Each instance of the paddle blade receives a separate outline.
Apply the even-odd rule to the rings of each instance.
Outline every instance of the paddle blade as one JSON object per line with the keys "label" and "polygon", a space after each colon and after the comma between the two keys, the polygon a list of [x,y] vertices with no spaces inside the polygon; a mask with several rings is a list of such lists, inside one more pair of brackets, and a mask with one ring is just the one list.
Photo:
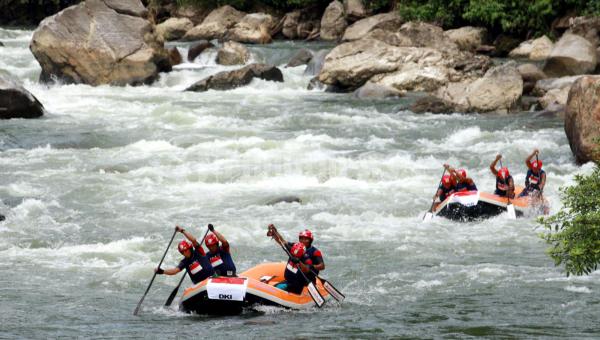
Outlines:
{"label": "paddle blade", "polygon": [[432,220],[433,218],[433,214],[431,212],[427,212],[424,216],[423,218],[423,222],[427,222]]}
{"label": "paddle blade", "polygon": [[178,285],[171,293],[167,300],[166,299],[165,306],[167,307],[171,305],[173,301],[177,294],[179,287]]}
{"label": "paddle blade", "polygon": [[323,281],[323,285],[327,292],[335,299],[339,302],[341,302],[345,299],[345,295],[343,294],[327,281],[325,280],[321,280]]}
{"label": "paddle blade", "polygon": [[317,306],[320,308],[324,305],[325,301],[312,282],[308,284],[308,290],[311,297]]}
{"label": "paddle blade", "polygon": [[510,219],[516,219],[516,212],[513,204],[508,204],[507,206],[507,210],[508,216]]}
{"label": "paddle blade", "polygon": [[143,301],[145,297],[145,294],[139,302],[133,313],[134,316],[137,316],[139,312]]}

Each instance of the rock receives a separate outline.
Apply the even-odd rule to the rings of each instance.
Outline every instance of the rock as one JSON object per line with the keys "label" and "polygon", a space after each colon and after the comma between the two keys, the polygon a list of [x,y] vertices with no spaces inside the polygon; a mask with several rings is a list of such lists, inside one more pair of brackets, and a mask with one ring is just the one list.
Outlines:
{"label": "rock", "polygon": [[177,47],[171,47],[173,48],[169,49],[169,57],[170,65],[173,66],[182,63],[182,57]]}
{"label": "rock", "polygon": [[450,77],[449,75],[451,71],[446,67],[442,66],[420,66],[413,62],[409,62],[403,64],[399,70],[389,73],[375,75],[368,81],[375,84],[387,86],[394,88],[401,91],[416,91],[431,92],[436,90],[442,86],[448,83]]}
{"label": "rock", "polygon": [[493,43],[494,47],[495,47],[494,52],[492,55],[496,57],[503,57],[507,56],[509,52],[516,48],[520,43],[519,39],[507,35],[501,34],[496,37]]}
{"label": "rock", "polygon": [[458,45],[445,36],[442,28],[428,23],[411,21],[404,24],[400,28],[399,33],[410,39],[410,46],[421,47],[431,47],[440,50],[458,50]]}
{"label": "rock", "polygon": [[545,74],[551,77],[559,77],[571,75],[578,75],[591,72],[596,68],[597,62],[596,47],[592,45],[589,41],[582,37],[574,34],[565,33],[555,45],[547,60],[543,70]]}
{"label": "rock", "polygon": [[301,15],[301,11],[297,10],[286,14],[285,17],[282,30],[282,34],[289,39],[294,39],[298,38],[298,25],[300,21]]}
{"label": "rock", "polygon": [[218,50],[216,61],[218,64],[225,65],[232,65],[245,64],[250,58],[250,51],[244,45],[234,41],[229,41],[224,43],[223,47]]}
{"label": "rock", "polygon": [[369,11],[365,7],[362,0],[344,0],[343,5],[344,3],[344,11],[346,15],[346,19],[350,22],[354,22],[363,19],[369,15]]}
{"label": "rock", "polygon": [[571,76],[569,77],[553,78],[541,79],[537,81],[533,90],[532,93],[538,96],[543,96],[547,92],[555,89],[570,88],[578,79],[583,76]]}
{"label": "rock", "polygon": [[320,21],[318,20],[310,20],[306,21],[302,21],[298,24],[297,31],[297,38],[300,39],[309,39],[309,38],[318,36],[320,31]]}
{"label": "rock", "polygon": [[330,51],[331,50],[319,50],[313,54],[313,56],[310,61],[309,61],[305,70],[303,74],[306,75],[316,75],[320,73],[322,69],[327,55]]}
{"label": "rock", "polygon": [[457,109],[462,112],[508,112],[515,106],[522,94],[523,90],[523,80],[517,70],[514,62],[508,63],[494,67],[487,71],[483,78],[480,78],[472,82],[463,82],[451,83],[439,89],[436,94],[438,97],[455,105]]}
{"label": "rock", "polygon": [[565,87],[560,89],[553,89],[547,92],[543,97],[538,100],[540,104],[543,109],[556,111],[557,109],[566,105],[570,88],[569,87]]}
{"label": "rock", "polygon": [[23,118],[34,118],[41,117],[44,113],[44,109],[42,105],[30,92],[23,88],[21,84],[7,75],[0,73],[0,119]]}
{"label": "rock", "polygon": [[232,71],[224,71],[208,77],[194,84],[185,91],[190,91],[203,92],[211,89],[218,90],[227,90],[232,89],[249,84],[254,78],[258,78],[270,81],[283,82],[283,76],[280,70],[275,66],[263,64],[251,64],[240,69]]}
{"label": "rock", "polygon": [[489,45],[481,45],[474,51],[479,54],[489,55],[493,55],[495,52],[496,51],[495,46]]}
{"label": "rock", "polygon": [[0,214],[0,221],[4,221],[5,220],[5,216]]}
{"label": "rock", "polygon": [[537,81],[541,80],[546,78],[546,75],[534,64],[529,63],[527,64],[518,65],[517,69],[522,78],[524,83],[523,88],[523,94],[529,94],[533,90]]}
{"label": "rock", "polygon": [[82,83],[94,85],[106,84],[121,85],[129,84],[134,85],[150,82],[157,78],[159,72],[170,70],[168,54],[152,32],[152,25],[145,19],[129,15],[123,15],[106,4],[119,3],[118,10],[129,12],[141,5],[140,0],[124,0],[107,2],[107,0],[88,0],[84,2],[66,9],[53,16],[44,19],[34,33],[30,46],[31,51],[42,67],[41,81],[47,81],[55,77],[67,83]]}
{"label": "rock", "polygon": [[187,41],[204,39],[208,40],[217,39],[222,39],[230,28],[234,26],[237,22],[241,21],[245,14],[228,5],[217,8],[214,10],[203,20],[201,24],[194,27],[186,33],[182,39]]}
{"label": "rock", "polygon": [[417,113],[425,113],[427,112],[436,114],[445,113],[451,113],[456,112],[453,104],[440,98],[433,96],[427,96],[417,99],[410,107],[410,111]]}
{"label": "rock", "polygon": [[281,196],[283,197],[274,198],[270,200],[265,204],[268,205],[275,205],[281,203],[302,203],[301,199],[299,197],[295,196]]}
{"label": "rock", "polygon": [[326,9],[321,20],[320,29],[320,38],[323,40],[332,41],[336,41],[340,39],[344,33],[347,23],[345,18],[344,7],[339,1],[335,0],[328,5]]}
{"label": "rock", "polygon": [[537,39],[528,40],[521,43],[518,47],[514,49],[509,53],[509,57],[514,58],[523,58],[540,61],[541,60],[546,60],[549,56],[554,46],[553,42],[545,35]]}
{"label": "rock", "polygon": [[600,153],[596,152],[598,145],[597,141],[600,136],[600,77],[596,76],[584,76],[577,80],[573,85],[570,90],[566,106],[565,119],[565,131],[572,151],[579,163],[584,163],[592,160],[597,162],[600,161]]}
{"label": "rock", "polygon": [[372,16],[358,21],[346,28],[342,40],[345,41],[351,41],[360,39],[366,36],[370,32],[376,29],[382,29],[386,31],[397,31],[401,26],[403,22],[399,15],[394,12],[392,13],[385,13]]}
{"label": "rock", "polygon": [[203,6],[185,5],[180,6],[175,6],[174,10],[172,13],[173,17],[189,19],[192,23],[194,27],[195,26],[201,23],[206,17],[209,13],[208,8]]}
{"label": "rock", "polygon": [[368,82],[353,92],[353,96],[356,98],[365,99],[380,99],[392,97],[401,97],[404,93],[392,87]]}
{"label": "rock", "polygon": [[313,57],[313,53],[309,50],[303,48],[297,51],[287,64],[286,67],[295,67],[309,63],[310,61]]}
{"label": "rock", "polygon": [[487,35],[487,31],[485,28],[479,27],[466,26],[461,28],[448,30],[444,32],[444,35],[451,41],[455,43],[461,49],[467,51],[474,51],[484,44]]}
{"label": "rock", "polygon": [[319,81],[318,76],[314,76],[316,77],[311,78],[307,87],[308,90],[322,90],[326,88],[326,85]]}
{"label": "rock", "polygon": [[191,62],[206,49],[215,47],[215,45],[206,40],[202,40],[190,47],[188,51],[187,59]]}
{"label": "rock", "polygon": [[128,15],[138,17],[146,17],[148,13],[147,9],[144,6],[141,1],[121,0],[103,0],[106,6],[107,6],[115,11],[120,14]]}
{"label": "rock", "polygon": [[596,16],[590,16],[588,17],[577,17],[569,19],[569,28],[567,33],[578,35],[584,38],[590,42],[593,46],[597,47],[600,42],[599,36],[600,30],[600,17]]}
{"label": "rock", "polygon": [[5,46],[4,43],[3,44],[0,40],[0,47],[4,47]]}
{"label": "rock", "polygon": [[524,111],[534,111],[539,110],[540,107],[539,102],[539,97],[529,96],[523,95],[525,96],[522,96],[519,102],[520,102],[521,110]]}
{"label": "rock", "polygon": [[193,24],[192,21],[186,18],[171,18],[156,26],[156,32],[159,38],[160,38],[164,41],[168,41],[175,40],[179,39],[184,36],[187,31],[193,28]]}
{"label": "rock", "polygon": [[238,42],[249,43],[263,44],[271,42],[272,38],[271,35],[271,31],[277,24],[278,20],[269,14],[261,13],[253,13],[245,15],[242,20],[233,26],[226,35],[228,39],[233,40]]}

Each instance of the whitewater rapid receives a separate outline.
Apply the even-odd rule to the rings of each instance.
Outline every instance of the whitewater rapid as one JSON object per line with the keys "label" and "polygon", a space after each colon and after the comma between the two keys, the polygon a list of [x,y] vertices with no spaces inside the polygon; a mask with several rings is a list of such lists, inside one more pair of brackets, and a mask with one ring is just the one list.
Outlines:
{"label": "whitewater rapid", "polygon": [[[210,53],[175,68],[151,86],[129,87],[46,84],[36,82],[41,69],[27,48],[33,31],[0,28],[0,68],[21,80],[49,111],[42,119],[0,121],[0,212],[8,217],[0,226],[0,337],[174,337],[213,331],[221,337],[323,336],[336,337],[445,337],[487,336],[510,337],[592,337],[600,335],[596,320],[600,298],[600,274],[567,278],[545,253],[546,245],[537,235],[543,231],[533,217],[513,221],[502,215],[483,222],[457,223],[439,219],[423,224],[420,217],[430,204],[445,163],[465,168],[481,190],[491,191],[495,182],[487,166],[500,151],[517,184],[524,182],[524,158],[535,148],[539,148],[548,178],[545,194],[554,213],[560,208],[559,187],[571,184],[575,174],[588,172],[592,165],[576,166],[560,118],[526,113],[510,115],[418,115],[406,110],[408,99],[358,100],[347,94],[334,94],[305,89],[311,77],[304,74],[304,67],[284,68],[286,61],[300,48],[324,49],[332,46],[283,42],[251,47],[254,61],[276,63],[284,74],[285,83],[255,80],[248,86],[229,91],[183,92],[193,83],[219,71],[234,68],[215,65]],[[207,223],[212,223],[230,240],[239,272],[261,262],[285,260],[278,246],[265,236],[267,223],[275,223],[286,237],[293,240],[301,229],[310,228],[316,235],[316,246],[323,250],[327,267],[323,274],[348,296],[342,307],[332,305],[321,311],[293,312],[266,308],[259,313],[235,318],[207,318],[185,315],[161,306],[180,277],[158,277],[145,302],[141,318],[131,315],[168,243],[176,223],[201,236]],[[302,203],[265,204],[275,198],[292,195],[301,198]],[[166,267],[176,265],[180,256],[172,246],[165,260]],[[183,54],[188,45],[179,44]]]}

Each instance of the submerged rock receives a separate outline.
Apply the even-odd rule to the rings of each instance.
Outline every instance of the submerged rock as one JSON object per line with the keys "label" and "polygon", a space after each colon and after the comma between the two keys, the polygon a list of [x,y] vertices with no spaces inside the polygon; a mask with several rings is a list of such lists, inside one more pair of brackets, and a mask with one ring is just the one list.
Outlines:
{"label": "submerged rock", "polygon": [[261,64],[252,64],[237,70],[221,72],[206,78],[194,84],[185,91],[190,91],[203,92],[211,89],[216,90],[229,90],[249,84],[254,78],[258,78],[270,81],[283,82],[283,73],[276,67],[271,65]]}
{"label": "submerged rock", "polygon": [[169,59],[171,66],[174,66],[179,64],[182,63],[182,57],[177,47],[171,47],[173,48],[169,49]]}
{"label": "submerged rock", "polygon": [[286,67],[295,67],[309,63],[312,58],[313,58],[313,54],[310,50],[306,49],[302,49],[298,50],[292,57],[287,64]]}
{"label": "submerged rock", "polygon": [[426,112],[437,114],[447,114],[455,112],[455,106],[454,104],[437,97],[433,96],[427,96],[418,99],[409,107],[410,111],[417,113],[428,113]]}
{"label": "submerged rock", "polygon": [[44,113],[44,109],[42,105],[30,92],[25,89],[15,80],[6,75],[0,74],[0,119],[23,118],[36,118],[41,117]]}
{"label": "submerged rock", "polygon": [[403,94],[403,92],[389,86],[373,83],[368,82],[353,92],[353,96],[356,98],[365,99],[380,99],[394,97],[401,97]]}
{"label": "submerged rock", "polygon": [[275,205],[279,203],[302,203],[301,199],[299,197],[295,196],[283,196],[281,197],[275,198],[270,200],[265,204],[268,205]]}
{"label": "submerged rock", "polygon": [[187,57],[188,61],[193,62],[196,57],[202,53],[205,49],[215,47],[215,45],[210,42],[206,40],[202,40],[195,44],[191,47],[189,48]]}
{"label": "submerged rock", "polygon": [[597,150],[598,145],[597,141],[600,136],[600,76],[584,76],[577,80],[573,85],[570,90],[566,107],[565,118],[565,131],[572,151],[578,162],[583,163],[593,160],[600,161],[600,154]]}
{"label": "submerged rock", "polygon": [[170,70],[170,66],[167,52],[153,33],[151,22],[137,15],[145,14],[145,10],[139,0],[110,1],[106,0],[88,0],[84,2],[66,9],[53,16],[44,19],[34,33],[30,46],[31,51],[42,67],[41,81],[48,81],[55,77],[68,83],[83,83],[93,85],[107,84],[120,85],[136,85],[150,82],[157,78],[159,72]]}

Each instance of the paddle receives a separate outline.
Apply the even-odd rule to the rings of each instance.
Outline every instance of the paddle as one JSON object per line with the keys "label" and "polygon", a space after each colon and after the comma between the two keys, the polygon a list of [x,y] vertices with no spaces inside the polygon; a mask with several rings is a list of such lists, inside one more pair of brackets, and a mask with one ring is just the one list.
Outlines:
{"label": "paddle", "polygon": [[335,299],[339,302],[341,302],[345,299],[345,295],[342,293],[329,282],[325,279],[321,277],[313,270],[310,271],[322,282],[323,286],[329,293]]}
{"label": "paddle", "polygon": [[[433,216],[432,212],[434,207],[435,201],[435,193],[429,211],[427,212],[426,213],[423,218],[423,221],[430,221],[433,217]],[[446,171],[445,167],[444,170],[439,182],[441,183],[441,182]],[[439,188],[436,188],[436,194],[438,189]]]}
{"label": "paddle", "polygon": [[[510,198],[508,188],[507,189],[507,212],[510,219],[516,219],[516,214],[514,206],[510,201]],[[509,182],[508,184],[507,179],[503,179],[504,183],[509,187]],[[502,162],[500,159],[500,167],[503,168]]]}
{"label": "paddle", "polygon": [[[141,307],[143,301],[152,285],[157,273],[155,272],[145,292],[139,302],[133,313],[133,315],[137,316]],[[177,230],[175,230],[164,253],[158,265],[159,269],[164,259],[165,258],[171,244],[177,232]]]}
{"label": "paddle", "polygon": [[[306,276],[299,266],[298,267],[298,268],[301,274],[305,280],[308,284],[308,288],[309,294],[315,303],[316,306],[320,308],[324,305],[325,301],[323,297],[314,285]],[[277,242],[284,250],[289,257],[290,258],[292,258],[292,256],[288,249],[285,247],[286,246],[278,241]]]}
{"label": "paddle", "polygon": [[[171,293],[167,300],[166,299],[165,306],[167,307],[171,305],[183,281],[187,275],[187,271],[185,271],[183,275],[178,284]],[[207,230],[200,242],[201,244],[206,237],[210,229],[207,228]]]}

